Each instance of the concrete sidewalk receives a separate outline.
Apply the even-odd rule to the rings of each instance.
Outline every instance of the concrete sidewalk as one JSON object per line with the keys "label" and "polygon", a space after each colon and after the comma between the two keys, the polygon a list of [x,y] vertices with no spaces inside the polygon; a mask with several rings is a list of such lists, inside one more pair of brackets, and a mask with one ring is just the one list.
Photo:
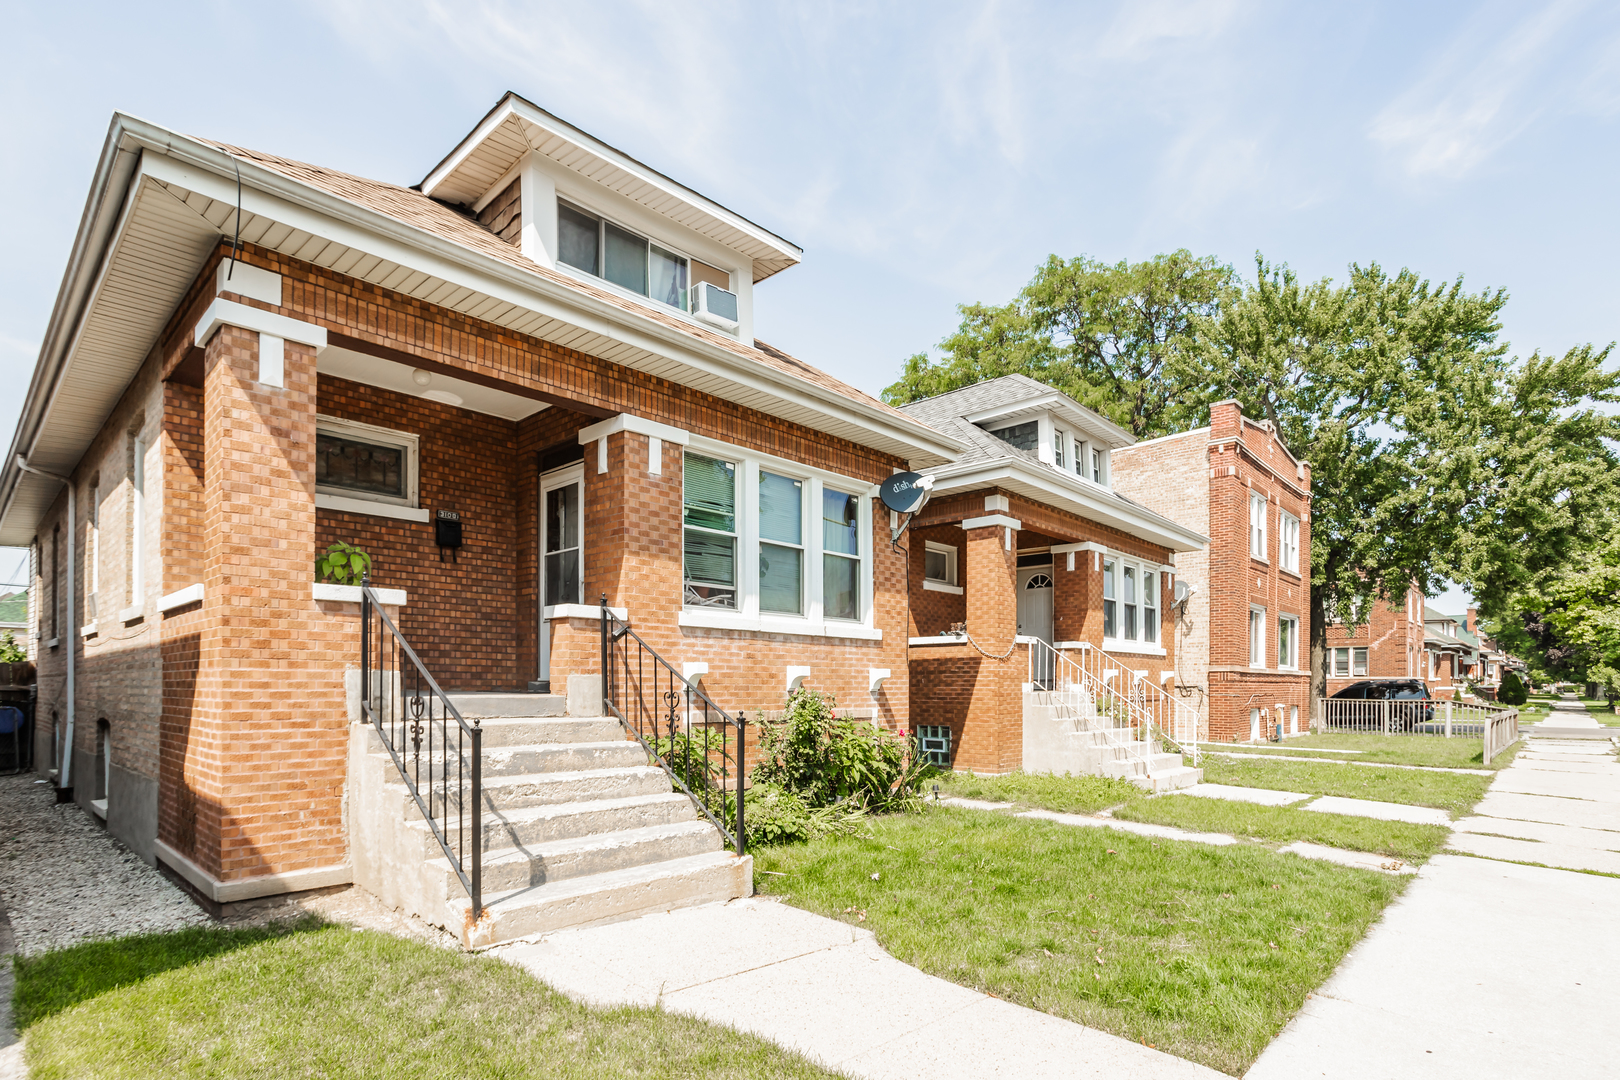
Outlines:
{"label": "concrete sidewalk", "polygon": [[1566,1080],[1616,1076],[1615,1004],[1620,994],[1620,879],[1553,868],[1600,869],[1611,865],[1620,842],[1620,769],[1609,743],[1534,738],[1499,776],[1471,818],[1458,822],[1450,846],[1471,855],[1436,855],[1245,1076],[1245,1080],[1292,1080],[1297,1077],[1356,1078],[1554,1076]]}
{"label": "concrete sidewalk", "polygon": [[892,1080],[1002,1077],[1035,1080],[1042,1078],[1217,1078],[1225,1075],[1127,1040],[1009,1003],[928,975],[888,955],[869,931],[759,897],[549,935],[538,943],[505,946],[490,950],[578,1000],[597,1005],[654,1005],[756,1034],[853,1077]]}

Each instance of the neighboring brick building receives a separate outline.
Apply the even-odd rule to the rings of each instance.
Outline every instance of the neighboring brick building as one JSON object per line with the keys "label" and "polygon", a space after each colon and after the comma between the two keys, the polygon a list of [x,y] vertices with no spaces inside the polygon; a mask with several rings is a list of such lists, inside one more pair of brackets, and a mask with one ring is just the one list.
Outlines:
{"label": "neighboring brick building", "polygon": [[[797,247],[511,95],[415,189],[362,179],[115,117],[0,486],[0,543],[32,547],[40,719],[36,761],[133,848],[217,902],[346,882],[352,873],[344,798],[351,715],[344,679],[359,661],[358,591],[315,582],[314,559],[334,541],[354,542],[374,556],[373,579],[429,671],[450,691],[538,691],[599,669],[598,596],[627,611],[638,633],[730,709],[776,709],[793,677],[896,729],[908,723],[906,542],[893,547],[875,486],[894,472],[953,460],[960,443],[752,337],[752,286],[800,261]],[[434,519],[458,514],[463,546],[440,549]]]}
{"label": "neighboring brick building", "polygon": [[1166,625],[1174,628],[1175,682],[1179,692],[1201,712],[1213,741],[1250,740],[1268,735],[1280,722],[1287,734],[1308,730],[1310,713],[1310,466],[1296,459],[1268,424],[1244,417],[1235,400],[1212,405],[1210,426],[1125,447],[1114,453],[1114,486],[1118,491],[1210,539],[1207,549],[1189,551],[1178,559],[1179,581],[1187,590],[1182,603],[1167,605]]}
{"label": "neighboring brick building", "polygon": [[1429,662],[1424,643],[1424,595],[1414,583],[1399,605],[1375,601],[1366,622],[1355,626],[1330,621],[1326,629],[1327,692],[1330,696],[1356,682],[1368,679],[1421,678],[1428,669]]}
{"label": "neighboring brick building", "polygon": [[1123,497],[1112,487],[1110,460],[1132,441],[1128,433],[1062,394],[1020,374],[988,381],[904,406],[905,410],[967,446],[955,462],[926,470],[933,480],[932,498],[910,523],[911,721],[935,745],[948,746],[954,766],[984,773],[1065,770],[1065,760],[1031,753],[1030,725],[1046,722],[1032,712],[1045,704],[1029,696],[1065,681],[1060,672],[1043,672],[1043,641],[1064,656],[1101,651],[1115,677],[1131,682],[1135,699],[1158,694],[1173,681],[1176,642],[1163,631],[1179,571],[1177,558],[1202,549],[1205,535]]}

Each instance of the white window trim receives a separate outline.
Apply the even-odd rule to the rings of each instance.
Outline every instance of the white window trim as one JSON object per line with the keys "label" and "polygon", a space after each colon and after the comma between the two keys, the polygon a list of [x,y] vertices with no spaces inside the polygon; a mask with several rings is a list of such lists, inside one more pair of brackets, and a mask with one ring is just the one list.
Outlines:
{"label": "white window trim", "polygon": [[[1267,669],[1267,610],[1262,606],[1250,604],[1249,644],[1250,650],[1249,667],[1257,669]],[[1259,640],[1255,640],[1254,633],[1255,617],[1258,613]]]}
{"label": "white window trim", "polygon": [[924,564],[925,569],[923,586],[925,590],[943,592],[961,595],[964,591],[960,584],[958,565],[958,548],[952,545],[925,540],[925,553],[943,554],[946,558],[947,573],[944,579],[929,578],[926,574],[926,557]]}
{"label": "white window trim", "polygon": [[[322,496],[326,498],[329,509],[354,509],[346,506],[337,506],[334,502],[368,504],[370,508],[357,511],[385,516],[398,516],[375,508],[380,506],[405,508],[414,510],[419,508],[420,439],[417,435],[354,421],[325,416],[317,414],[317,435],[326,432],[336,437],[402,448],[405,452],[405,494],[403,498],[373,494],[329,485],[316,485],[316,506],[322,507]],[[426,520],[425,511],[423,518],[407,520]]]}
{"label": "white window trim", "polygon": [[[686,608],[683,565],[681,592],[682,606],[676,623],[681,626],[865,640],[882,640],[882,631],[876,627],[873,588],[873,502],[878,486],[817,468],[693,434],[685,450],[733,463],[738,471],[738,524],[737,609]],[[804,579],[805,599],[803,616],[762,611],[759,607],[758,554],[758,472],[762,470],[806,481],[806,530]],[[863,611],[859,620],[823,619],[823,594],[821,512],[823,489],[827,487],[858,497],[857,528],[862,550],[858,578]]]}
{"label": "white window trim", "polygon": [[1292,624],[1292,631],[1290,635],[1290,655],[1285,664],[1279,656],[1278,670],[1298,670],[1299,652],[1299,632],[1300,620],[1297,615],[1284,613],[1279,615],[1279,623],[1287,622]]}
{"label": "white window trim", "polygon": [[1279,508],[1280,565],[1283,570],[1299,575],[1299,555],[1300,519]]}
{"label": "white window trim", "polygon": [[1251,491],[1250,502],[1250,525],[1249,529],[1250,547],[1250,557],[1260,562],[1268,562],[1269,542],[1268,530],[1269,500],[1264,494]]}
{"label": "white window trim", "polygon": [[[1151,573],[1157,575],[1156,586],[1162,588],[1163,575],[1174,572],[1172,568],[1107,548],[1102,557],[1105,574],[1108,560],[1112,560],[1116,577],[1114,596],[1116,607],[1116,630],[1123,629],[1125,602],[1123,594],[1123,571],[1126,565],[1136,568],[1139,597],[1135,605],[1138,610],[1138,627],[1142,625],[1141,612],[1144,608],[1143,575]],[[1135,653],[1143,655],[1166,655],[1163,645],[1163,607],[1162,596],[1156,596],[1153,610],[1157,613],[1155,638],[1150,640],[1105,636],[1102,645],[1103,650],[1110,653]]]}
{"label": "white window trim", "polygon": [[[1369,678],[1370,664],[1370,647],[1356,647],[1352,646],[1350,654],[1350,678]],[[1358,651],[1365,654],[1361,666],[1362,670],[1358,676],[1356,672],[1356,655]]]}

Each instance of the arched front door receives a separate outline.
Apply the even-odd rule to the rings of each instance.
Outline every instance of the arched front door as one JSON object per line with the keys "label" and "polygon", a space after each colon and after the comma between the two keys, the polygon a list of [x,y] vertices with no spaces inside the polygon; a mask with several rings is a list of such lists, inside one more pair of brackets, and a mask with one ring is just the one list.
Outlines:
{"label": "arched front door", "polygon": [[[1053,643],[1054,587],[1050,566],[1019,569],[1017,581],[1017,633],[1022,636],[1038,638],[1049,645]],[[1033,689],[1050,689],[1054,683],[1055,671],[1048,670],[1053,666],[1051,653],[1046,650],[1038,650],[1031,675]]]}

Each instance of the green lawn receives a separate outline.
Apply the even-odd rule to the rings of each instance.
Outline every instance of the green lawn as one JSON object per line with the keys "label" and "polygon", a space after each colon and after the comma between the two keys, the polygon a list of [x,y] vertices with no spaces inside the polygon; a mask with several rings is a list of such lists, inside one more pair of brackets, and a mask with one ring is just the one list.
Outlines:
{"label": "green lawn", "polygon": [[306,923],[268,930],[204,928],[83,945],[15,961],[17,1025],[27,1033],[26,1053],[33,1080],[65,1078],[397,1078],[834,1077],[791,1052],[727,1028],[650,1009],[596,1010],[577,1005],[506,962],[444,950],[375,932]]}
{"label": "green lawn", "polygon": [[826,838],[809,844],[754,850],[758,868],[786,876],[759,875],[758,886],[803,908],[871,928],[891,954],[938,976],[1040,1010],[1118,1034],[1239,1076],[1405,885],[1405,879],[1275,854],[1254,844],[1217,848],[947,807],[931,807],[922,814],[874,817],[860,836]]}
{"label": "green lawn", "polygon": [[1181,795],[1171,795],[1137,802],[1114,812],[1116,819],[1166,825],[1194,831],[1225,833],[1275,846],[1301,841],[1350,850],[1385,855],[1418,865],[1443,847],[1450,831],[1440,826],[1421,825],[1307,811],[1293,807],[1271,807],[1232,801]]}
{"label": "green lawn", "polygon": [[[1482,739],[1475,737],[1454,737],[1448,740],[1442,736],[1386,735],[1378,733],[1335,733],[1290,738],[1281,743],[1258,746],[1244,745],[1233,747],[1234,752],[1285,755],[1303,750],[1310,751],[1300,755],[1314,759],[1376,762],[1451,768],[1494,769],[1503,767],[1512,758],[1499,753],[1488,766],[1482,762]],[[1209,744],[1200,744],[1200,754],[1220,752]],[[1337,759],[1332,751],[1339,751]]]}
{"label": "green lawn", "polygon": [[1022,808],[1038,808],[1067,813],[1089,814],[1114,806],[1143,799],[1147,793],[1129,781],[1095,776],[1060,776],[1017,772],[995,777],[976,776],[970,772],[943,773],[924,785],[924,792],[931,796],[930,785],[939,783],[942,795],[998,802],[1011,802]]}
{"label": "green lawn", "polygon": [[1490,778],[1465,774],[1360,767],[1328,761],[1274,761],[1236,758],[1210,753],[1199,756],[1205,782],[1436,807],[1451,812],[1454,818],[1468,810],[1482,798]]}

